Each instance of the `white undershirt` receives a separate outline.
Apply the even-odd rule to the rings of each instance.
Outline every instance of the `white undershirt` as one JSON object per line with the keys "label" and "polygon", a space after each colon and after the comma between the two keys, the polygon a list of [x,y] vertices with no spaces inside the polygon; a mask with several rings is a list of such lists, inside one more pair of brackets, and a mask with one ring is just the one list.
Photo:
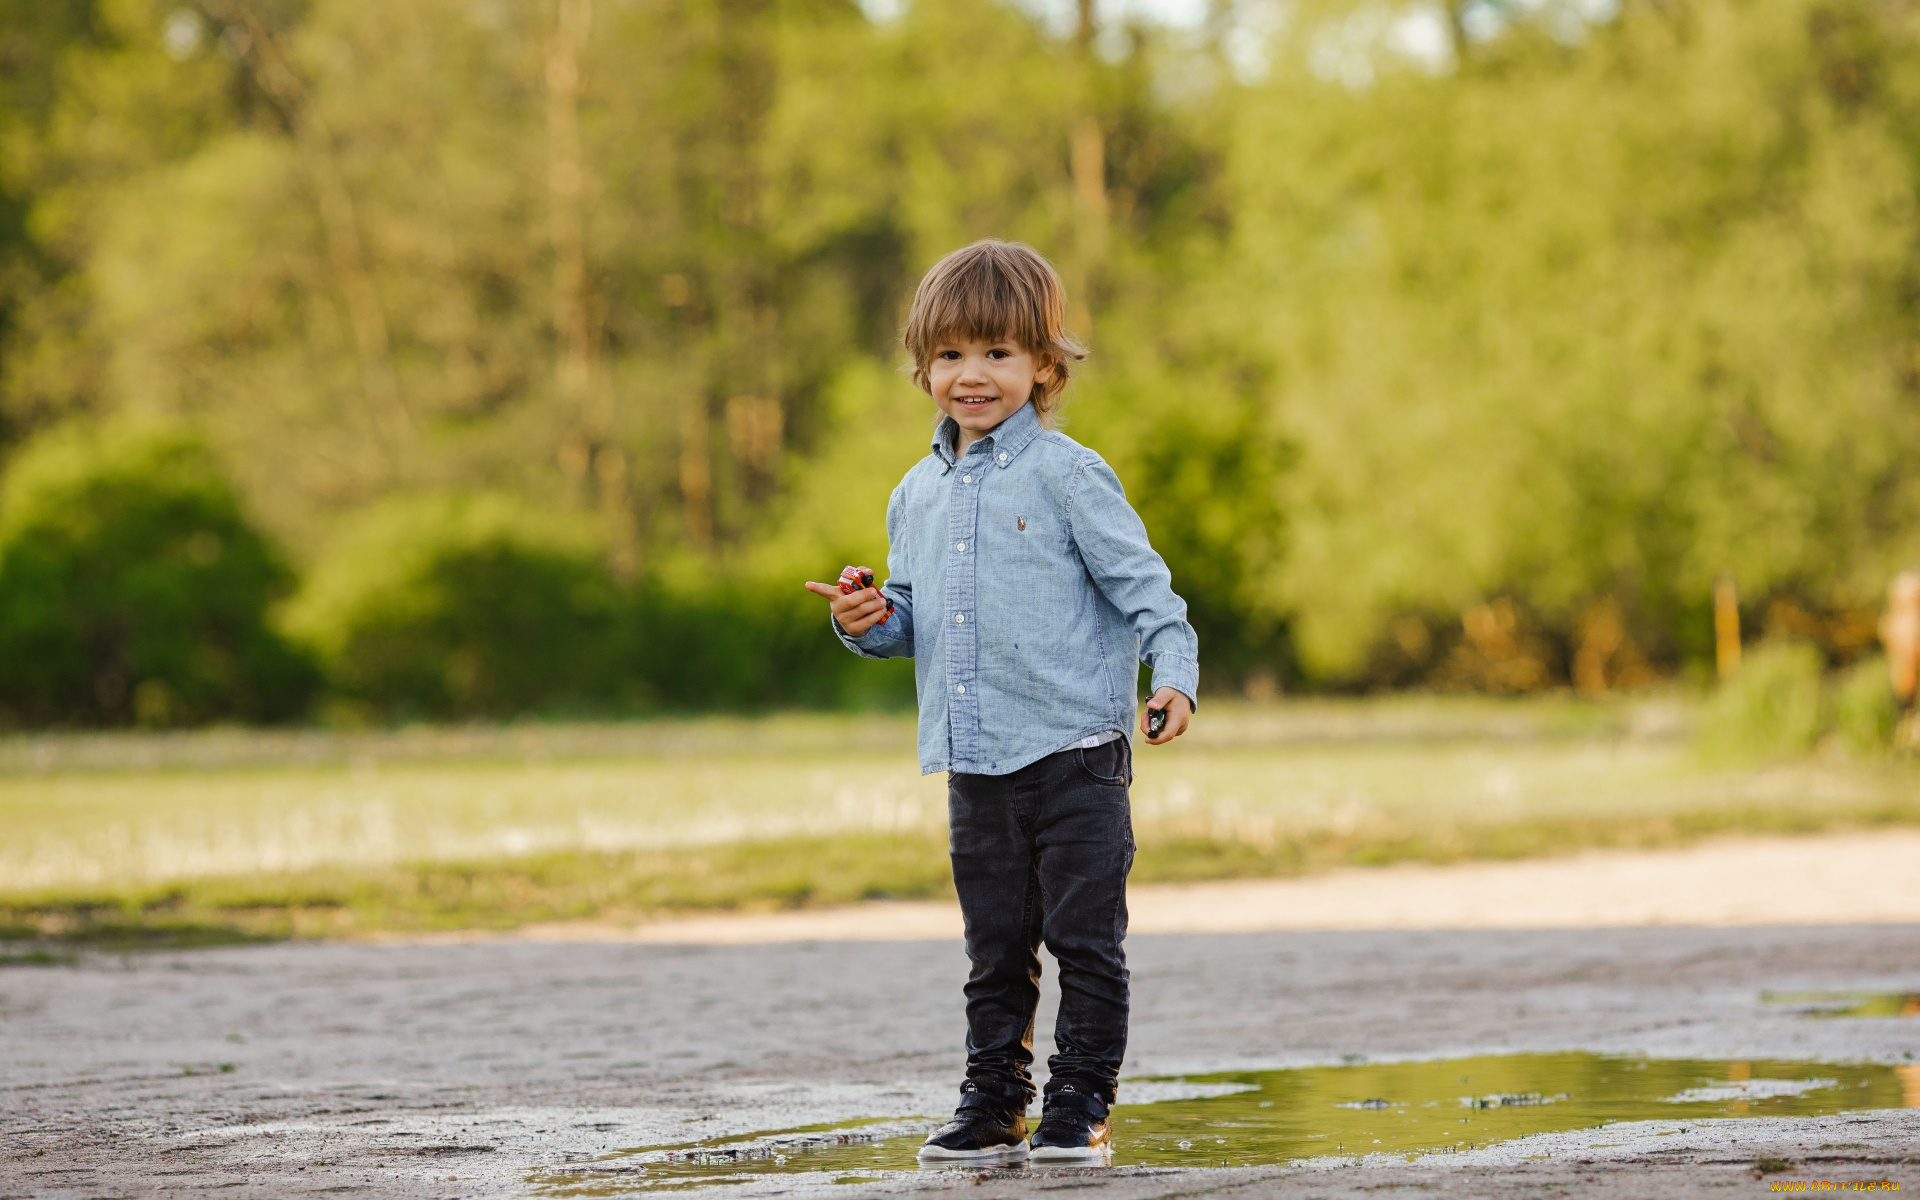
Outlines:
{"label": "white undershirt", "polygon": [[1119,731],[1113,730],[1107,730],[1084,738],[1073,744],[1072,748],[1093,748],[1123,737]]}

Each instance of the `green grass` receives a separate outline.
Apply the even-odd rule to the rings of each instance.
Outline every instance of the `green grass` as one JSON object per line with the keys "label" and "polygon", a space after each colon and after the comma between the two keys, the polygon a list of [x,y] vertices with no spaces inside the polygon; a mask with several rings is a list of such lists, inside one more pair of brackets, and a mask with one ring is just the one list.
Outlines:
{"label": "green grass", "polygon": [[[910,719],[806,716],[745,720],[413,730],[382,734],[87,735],[0,740],[0,940],[124,947],[478,928],[572,919],[634,920],[665,911],[778,908],[951,894],[944,849],[944,780],[917,775]],[[1659,847],[1727,833],[1797,833],[1920,822],[1920,770],[1908,762],[1814,756],[1746,767],[1699,758],[1685,735],[1690,710],[1673,700],[1610,703],[1409,699],[1206,707],[1193,735],[1169,750],[1141,749],[1135,795],[1138,882],[1291,875],[1341,866],[1520,858],[1602,846]]]}

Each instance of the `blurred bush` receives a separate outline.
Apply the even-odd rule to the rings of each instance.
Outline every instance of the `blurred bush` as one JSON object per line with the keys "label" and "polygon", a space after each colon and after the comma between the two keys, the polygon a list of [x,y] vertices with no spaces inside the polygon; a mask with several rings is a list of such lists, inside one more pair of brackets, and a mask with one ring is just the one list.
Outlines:
{"label": "blurred bush", "polygon": [[340,699],[383,717],[477,717],[608,706],[629,697],[633,689],[621,669],[621,590],[603,565],[595,541],[581,521],[542,514],[506,497],[487,495],[408,497],[377,506],[336,538],[289,612],[289,627],[315,648]]}
{"label": "blurred bush", "polygon": [[859,661],[829,635],[823,604],[790,580],[766,581],[671,569],[630,586],[611,575],[592,525],[581,518],[538,512],[508,497],[484,494],[416,497],[379,506],[337,538],[289,612],[288,626],[315,648],[344,715],[376,720],[739,709],[782,705],[869,706],[912,703],[911,670]]}
{"label": "blurred bush", "polygon": [[1737,672],[1719,687],[1704,714],[1700,731],[1702,746],[1718,753],[1771,755],[1801,752],[1813,746],[1827,725],[1823,687],[1825,659],[1817,647],[1804,641],[1784,640],[1762,644],[1751,651]]}
{"label": "blurred bush", "polygon": [[1883,656],[1875,655],[1861,660],[1841,675],[1834,689],[1833,716],[1835,730],[1844,746],[1858,754],[1873,753],[1888,748],[1900,717],[1900,706],[1892,690],[1887,661]]}
{"label": "blurred bush", "polygon": [[250,524],[217,461],[202,443],[179,432],[114,428],[84,432],[71,429],[47,435],[23,450],[9,467],[0,508],[0,722],[174,725],[219,719],[280,720],[304,712],[320,680],[313,664],[267,625],[268,607],[292,588],[293,576],[269,542]]}
{"label": "blurred bush", "polygon": [[1776,638],[1750,651],[1740,669],[1719,687],[1709,703],[1700,728],[1701,746],[1711,752],[1741,756],[1774,756],[1801,752],[1830,740],[1854,755],[1872,755],[1889,749],[1901,712],[1891,687],[1885,658],[1871,655],[1830,676],[1826,671],[1826,658],[1814,642]]}
{"label": "blurred bush", "polygon": [[632,602],[629,647],[633,672],[654,703],[671,710],[717,708],[735,709],[790,705],[863,708],[905,707],[914,703],[912,659],[875,662],[851,655],[830,632],[825,604],[792,580],[770,581],[718,578],[681,586],[655,582],[637,591]]}

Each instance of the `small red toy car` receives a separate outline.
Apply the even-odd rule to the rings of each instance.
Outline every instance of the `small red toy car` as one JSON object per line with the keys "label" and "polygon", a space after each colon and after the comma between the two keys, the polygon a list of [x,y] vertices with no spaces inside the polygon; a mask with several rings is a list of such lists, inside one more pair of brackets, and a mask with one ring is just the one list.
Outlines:
{"label": "small red toy car", "polygon": [[[871,569],[863,566],[846,566],[841,573],[838,582],[842,594],[851,594],[875,586],[875,575]],[[894,609],[893,602],[882,593],[883,599],[886,599],[886,613],[880,619],[879,624],[885,624],[892,614]]]}

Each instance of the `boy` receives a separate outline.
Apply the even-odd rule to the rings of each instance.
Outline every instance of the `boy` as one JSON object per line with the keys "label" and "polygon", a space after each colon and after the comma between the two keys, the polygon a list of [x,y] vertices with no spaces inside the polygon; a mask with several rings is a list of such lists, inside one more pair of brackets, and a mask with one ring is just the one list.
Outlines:
{"label": "boy", "polygon": [[1197,639],[1165,566],[1103,459],[1047,426],[1082,349],[1064,333],[1061,281],[1044,258],[1025,245],[988,240],[955,251],[933,267],[916,290],[905,333],[916,380],[943,412],[929,455],[909,470],[891,497],[887,517],[890,577],[880,589],[805,585],[832,602],[832,624],[850,650],[867,657],[915,656],[922,772],[949,771],[951,858],[969,953],[967,1072],[957,1113],[920,1150],[922,1160],[1015,1160],[1028,1156],[1025,1110],[1034,1093],[1029,1067],[1043,940],[1059,964],[1061,998],[1043,1114],[1030,1146],[1033,1161],[1098,1162],[1110,1152],[1108,1122],[1128,1030],[1125,882],[1134,855],[1128,793],[1138,661],[1151,665],[1153,693],[1140,723],[1151,744],[1164,744],[1186,731],[1197,690]]}

